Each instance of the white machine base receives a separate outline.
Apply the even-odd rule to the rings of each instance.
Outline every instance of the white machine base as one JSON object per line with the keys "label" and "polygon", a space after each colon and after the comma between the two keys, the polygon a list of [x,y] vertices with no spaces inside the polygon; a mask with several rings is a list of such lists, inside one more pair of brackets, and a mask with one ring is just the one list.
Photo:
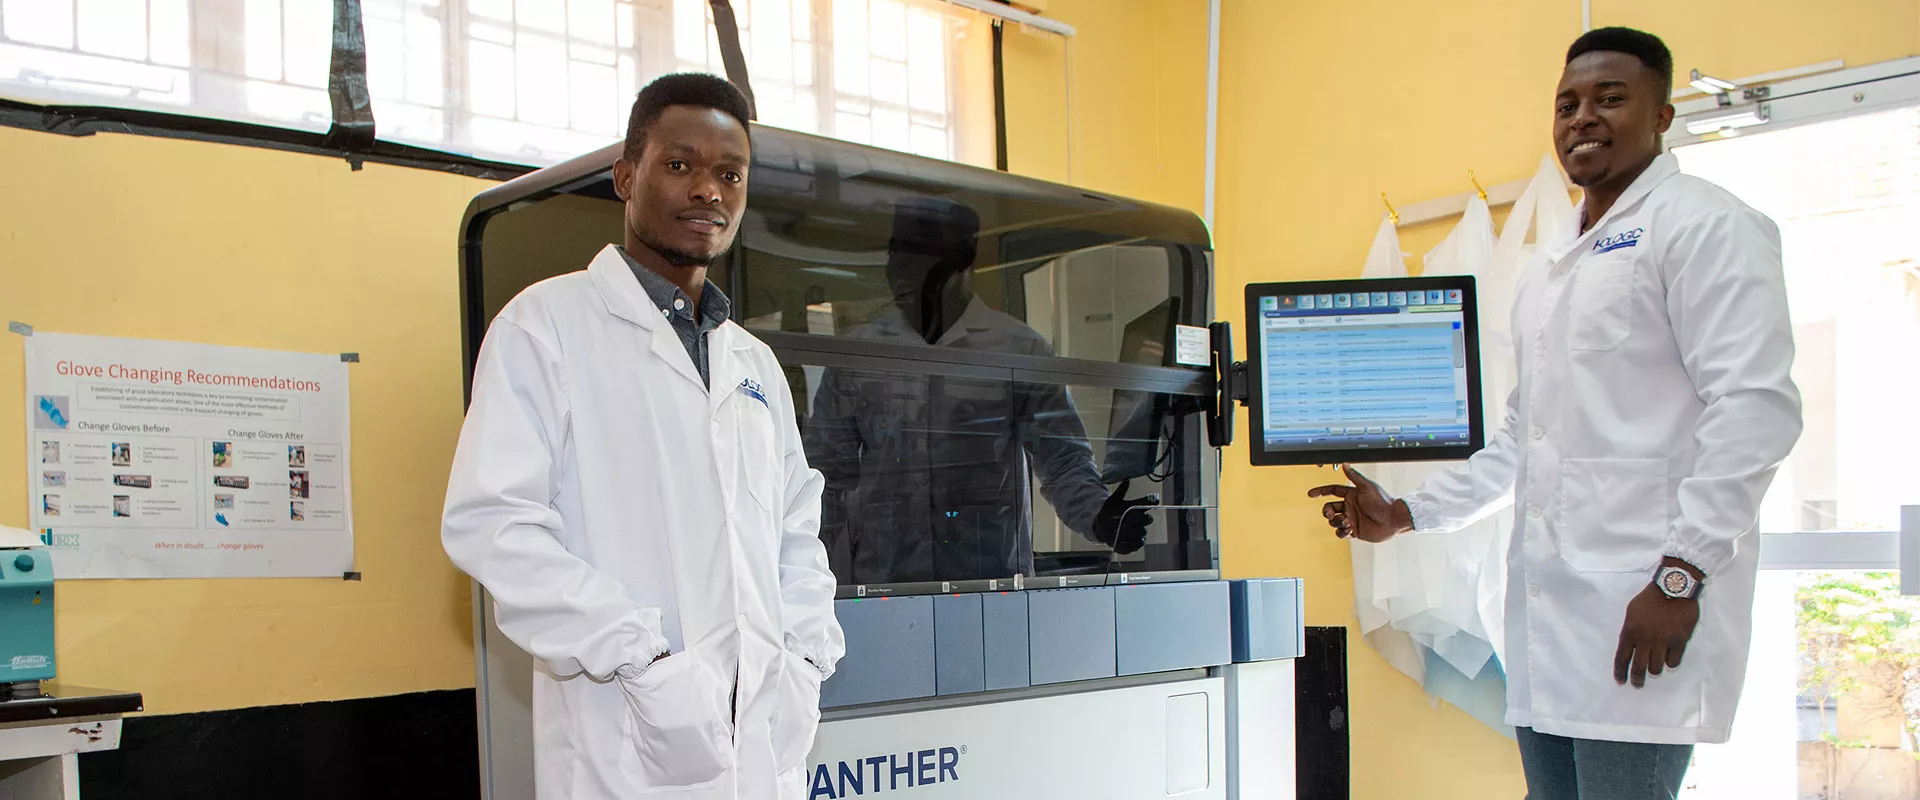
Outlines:
{"label": "white machine base", "polygon": [[814,748],[809,800],[833,800],[897,795],[914,800],[953,798],[1100,798],[1104,800],[1147,800],[1161,798],[1289,800],[1295,796],[1293,661],[1285,660],[1222,667],[1215,674],[1104,689],[1098,688],[941,707],[934,703],[823,722]]}
{"label": "white machine base", "polygon": [[[1172,673],[827,712],[814,746],[809,800],[900,796],[900,800],[955,798],[1007,800],[1136,800],[1173,797],[1201,800],[1294,800],[1295,746],[1294,660],[1275,660]],[[489,800],[524,800],[534,795],[530,713],[531,659],[514,647],[483,617],[492,646],[481,649],[480,711],[483,794]]]}
{"label": "white machine base", "polygon": [[1225,681],[1214,676],[1187,680],[829,721],[821,725],[815,748],[809,800],[837,800],[896,794],[916,800],[951,798],[1102,798],[1120,800],[1174,797],[1226,800]]}

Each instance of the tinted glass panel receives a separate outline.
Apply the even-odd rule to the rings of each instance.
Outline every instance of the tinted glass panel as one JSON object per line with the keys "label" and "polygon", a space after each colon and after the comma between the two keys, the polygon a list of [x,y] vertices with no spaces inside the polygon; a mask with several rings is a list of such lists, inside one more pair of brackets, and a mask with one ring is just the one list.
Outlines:
{"label": "tinted glass panel", "polygon": [[[908,362],[831,366],[809,365],[805,354],[782,353],[810,463],[827,478],[821,532],[841,584],[906,584],[1116,571],[1212,569],[1203,513],[1150,508],[1156,502],[1177,505],[1200,503],[1199,423],[1192,397],[1014,379],[1010,371],[972,370],[967,375],[927,374]],[[1115,541],[1127,552],[1114,560]]]}
{"label": "tinted glass panel", "polygon": [[[981,309],[1031,331],[1019,353],[1161,365],[1171,337],[1173,323],[1203,324],[1201,259],[1206,239],[1192,214],[1000,176],[988,180],[969,170],[798,137],[785,138],[757,144],[750,202],[735,260],[741,267],[741,317],[748,328],[948,346]],[[1154,352],[1122,348],[1128,336],[1146,337]]]}

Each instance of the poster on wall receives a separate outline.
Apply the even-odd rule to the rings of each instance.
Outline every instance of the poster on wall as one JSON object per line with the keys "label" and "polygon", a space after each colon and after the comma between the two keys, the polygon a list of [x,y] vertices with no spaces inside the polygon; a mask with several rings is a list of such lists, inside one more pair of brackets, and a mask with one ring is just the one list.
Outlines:
{"label": "poster on wall", "polygon": [[340,577],[353,569],[350,475],[348,367],[339,356],[41,332],[25,338],[29,505],[34,528],[52,549],[56,578]]}

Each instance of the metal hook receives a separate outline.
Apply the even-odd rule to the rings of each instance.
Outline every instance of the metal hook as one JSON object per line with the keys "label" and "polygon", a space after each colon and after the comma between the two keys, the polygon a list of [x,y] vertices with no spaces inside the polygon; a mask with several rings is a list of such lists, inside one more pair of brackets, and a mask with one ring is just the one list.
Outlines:
{"label": "metal hook", "polygon": [[1488,194],[1478,181],[1473,169],[1469,169],[1469,177],[1480,199],[1484,202],[1488,202]]}
{"label": "metal hook", "polygon": [[1390,221],[1393,225],[1398,226],[1400,220],[1400,216],[1388,199],[1386,193],[1382,191],[1381,198],[1383,203],[1387,209]]}

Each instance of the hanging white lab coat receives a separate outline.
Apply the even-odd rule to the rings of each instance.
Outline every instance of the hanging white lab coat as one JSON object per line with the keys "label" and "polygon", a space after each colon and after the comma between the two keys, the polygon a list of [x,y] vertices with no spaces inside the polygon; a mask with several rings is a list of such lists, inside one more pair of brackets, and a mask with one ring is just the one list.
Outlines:
{"label": "hanging white lab coat", "polygon": [[[1495,730],[1511,736],[1511,728],[1505,724],[1505,683],[1495,656],[1505,576],[1504,557],[1508,524],[1491,518],[1457,531],[1400,537],[1379,544],[1352,543],[1357,608],[1362,622],[1363,640],[1422,687],[1432,699],[1447,701]],[[1474,197],[1454,230],[1424,258],[1423,276],[1470,275],[1483,285],[1508,278],[1494,263],[1495,235],[1487,202]],[[1481,314],[1482,387],[1502,398],[1513,386],[1495,380],[1503,372],[1510,372],[1511,356],[1494,346],[1495,332],[1505,332],[1507,314]],[[1448,467],[1447,463],[1395,462],[1368,466],[1365,472],[1393,493],[1411,492],[1428,476]],[[1362,277],[1398,277],[1406,275],[1394,230],[1382,225]],[[1517,220],[1521,237],[1530,226],[1531,202]],[[1486,368],[1502,363],[1509,365],[1506,370]]]}
{"label": "hanging white lab coat", "polygon": [[845,650],[832,610],[835,583],[817,536],[822,479],[805,461],[787,383],[770,349],[731,321],[710,332],[710,392],[675,334],[614,247],[601,251],[587,270],[544,281],[522,292],[494,319],[482,348],[448,490],[442,537],[451,559],[492,593],[499,629],[536,658],[533,704],[537,797],[541,800],[616,800],[655,795],[702,800],[805,797],[807,756],[818,720],[819,685]]}
{"label": "hanging white lab coat", "polygon": [[[1406,498],[1420,530],[1457,530],[1513,501],[1518,513],[1508,557],[1507,650],[1509,723],[1562,737],[1681,744],[1726,742],[1745,674],[1758,555],[1757,516],[1762,495],[1801,431],[1799,394],[1790,377],[1793,351],[1778,231],[1770,220],[1712,184],[1680,174],[1672,156],[1659,157],[1590,230],[1552,245],[1521,276],[1514,313],[1519,382],[1507,405],[1504,424],[1483,451]],[[1682,558],[1707,573],[1700,621],[1679,668],[1648,679],[1643,690],[1615,684],[1612,667],[1627,604],[1646,587],[1663,555]]]}
{"label": "hanging white lab coat", "polygon": [[[1504,555],[1504,533],[1488,520],[1447,534],[1401,537],[1378,544],[1354,543],[1356,569],[1371,567],[1371,603],[1383,612],[1392,629],[1406,633],[1424,651],[1431,652],[1470,681],[1494,659],[1494,648],[1480,604],[1483,572],[1490,559],[1497,565]],[[1457,227],[1425,258],[1424,276],[1467,275],[1487,280],[1495,238],[1488,206],[1476,197],[1471,200]],[[1421,462],[1397,462],[1370,466],[1367,473],[1393,492],[1410,492],[1445,465]],[[1479,333],[1483,343],[1490,329],[1505,327],[1483,316]],[[1483,361],[1498,359],[1497,351],[1483,352]],[[1408,673],[1426,685],[1425,675]],[[1482,369],[1483,386],[1490,386]]]}
{"label": "hanging white lab coat", "polygon": [[[1394,624],[1417,614],[1416,607],[1423,609],[1427,592],[1421,587],[1418,552],[1428,545],[1417,537],[1403,537],[1376,545],[1357,541],[1350,542],[1355,596],[1355,611],[1363,641],[1375,650],[1389,665],[1425,687],[1427,653],[1411,632]],[[1408,274],[1396,224],[1390,215],[1382,214],[1359,277],[1366,279],[1406,278]],[[1403,468],[1396,464],[1377,464],[1366,467],[1367,473],[1392,492],[1407,491],[1418,485],[1418,477],[1406,482],[1398,477]]]}

